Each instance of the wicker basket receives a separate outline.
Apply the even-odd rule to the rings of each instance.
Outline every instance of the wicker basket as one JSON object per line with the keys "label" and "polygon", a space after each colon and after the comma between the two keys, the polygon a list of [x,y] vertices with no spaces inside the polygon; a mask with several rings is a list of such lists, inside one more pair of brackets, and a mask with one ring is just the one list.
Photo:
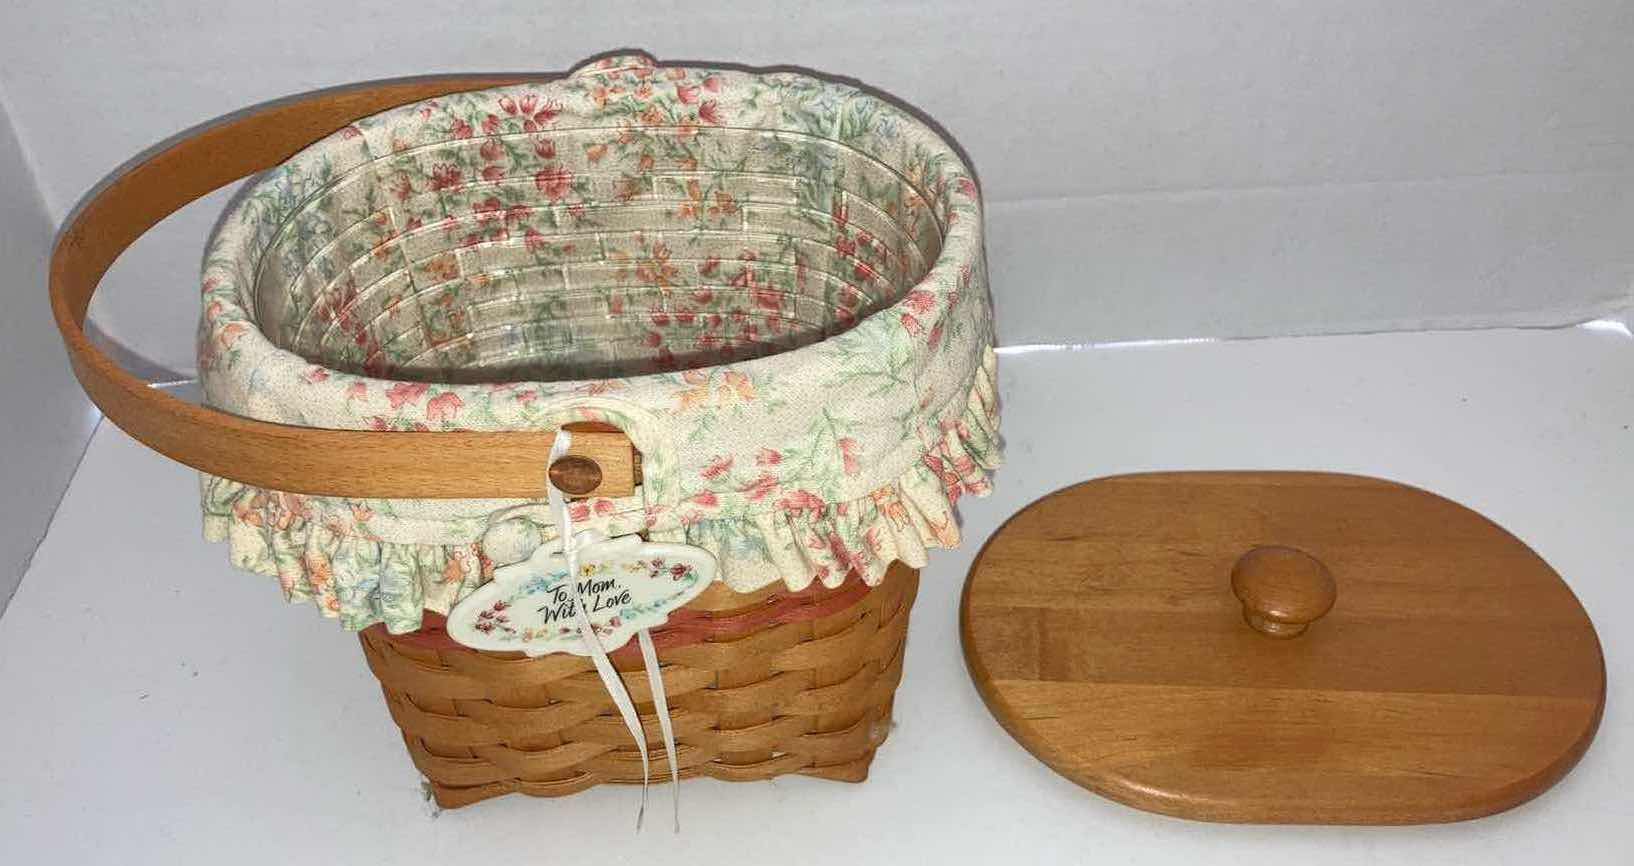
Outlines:
{"label": "wicker basket", "polygon": [[[790,73],[658,66],[645,56],[601,59],[558,81],[465,77],[373,85],[281,102],[211,127],[132,166],[77,213],[52,259],[53,306],[81,383],[112,420],[149,446],[203,471],[206,534],[229,542],[235,566],[276,577],[290,601],[310,602],[356,631],[413,759],[445,807],[512,792],[551,796],[641,778],[639,754],[588,659],[479,652],[453,643],[439,627],[443,615],[505,565],[554,540],[550,522],[513,516],[539,508],[554,431],[571,428],[575,473],[548,472],[556,487],[578,495],[572,524],[612,537],[633,533],[710,550],[721,579],[654,632],[685,774],[744,781],[791,773],[860,782],[887,732],[911,604],[927,548],[957,544],[956,499],[985,492],[998,458],[991,326],[977,189],[954,149],[912,115],[860,89]],[[236,177],[272,167],[229,208],[206,256],[199,362],[206,406],[185,405],[132,379],[84,338],[83,319],[96,285],[117,254],[170,211]],[[624,676],[644,722],[654,721],[645,679]],[[640,666],[628,646],[612,657],[621,671]]]}
{"label": "wicker basket", "polygon": [[[655,635],[676,736],[682,778],[701,775],[731,781],[759,780],[792,773],[850,782],[864,781],[876,749],[889,732],[893,694],[900,679],[909,612],[918,585],[917,571],[898,564],[871,590],[854,581],[836,590],[824,589],[780,597],[776,590],[742,595],[715,585]],[[363,648],[412,757],[442,807],[457,807],[511,792],[560,797],[604,782],[642,783],[642,762],[604,687],[586,658],[559,655],[530,660],[515,654],[478,652],[423,633],[393,637],[378,625],[361,633]],[[639,659],[631,645],[612,655],[636,701],[660,777],[669,772]]]}

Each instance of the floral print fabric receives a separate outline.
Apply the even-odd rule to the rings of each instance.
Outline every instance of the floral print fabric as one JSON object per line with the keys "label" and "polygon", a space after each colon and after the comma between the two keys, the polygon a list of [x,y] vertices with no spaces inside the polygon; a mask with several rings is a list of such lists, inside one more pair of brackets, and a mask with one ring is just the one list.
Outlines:
{"label": "floral print fabric", "polygon": [[[659,66],[642,57],[605,59],[562,80],[453,95],[388,111],[330,135],[262,178],[237,199],[212,240],[204,274],[199,366],[208,404],[262,420],[342,430],[541,430],[577,419],[616,423],[644,454],[644,483],[635,496],[573,502],[574,520],[611,536],[637,531],[710,549],[732,589],[745,592],[782,580],[793,590],[855,576],[874,584],[894,560],[923,566],[926,548],[959,542],[952,506],[963,494],[983,494],[999,460],[990,311],[976,186],[953,149],[916,119],[866,92],[802,75]],[[290,600],[309,600],[353,630],[383,621],[393,633],[417,630],[423,609],[445,612],[500,565],[519,560],[554,533],[541,502],[509,500],[351,500],[290,494],[204,477],[205,533],[229,541],[235,565],[277,577]]]}

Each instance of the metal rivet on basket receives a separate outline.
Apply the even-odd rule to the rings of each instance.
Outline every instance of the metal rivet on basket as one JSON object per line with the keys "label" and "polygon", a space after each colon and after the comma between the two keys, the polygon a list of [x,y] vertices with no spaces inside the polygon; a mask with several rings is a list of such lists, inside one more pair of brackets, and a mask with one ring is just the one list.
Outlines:
{"label": "metal rivet on basket", "polygon": [[548,469],[549,482],[568,496],[586,496],[602,484],[602,471],[597,462],[589,458],[577,455],[567,455],[553,462]]}

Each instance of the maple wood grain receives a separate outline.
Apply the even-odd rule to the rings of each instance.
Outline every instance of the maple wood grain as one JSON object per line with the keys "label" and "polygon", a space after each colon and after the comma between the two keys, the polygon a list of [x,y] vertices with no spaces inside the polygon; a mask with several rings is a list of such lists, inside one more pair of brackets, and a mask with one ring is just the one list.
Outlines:
{"label": "maple wood grain", "polygon": [[[1499,812],[1537,796],[1566,774],[1588,747],[1604,710],[1605,672],[1596,632],[1578,601],[1556,573],[1522,542],[1470,509],[1423,491],[1376,479],[1319,473],[1201,472],[1130,475],[1092,481],[1045,497],[1012,517],[980,552],[972,568],[961,605],[961,632],[969,670],[994,716],[1027,750],[1068,778],[1102,795],[1142,809],[1201,820],[1273,823],[1400,824],[1452,821]],[[1246,623],[1231,573],[1245,552],[1268,545],[1305,551],[1332,575],[1331,610],[1295,639],[1272,640]],[[1324,604],[1324,593],[1304,576],[1292,601],[1303,617]]]}

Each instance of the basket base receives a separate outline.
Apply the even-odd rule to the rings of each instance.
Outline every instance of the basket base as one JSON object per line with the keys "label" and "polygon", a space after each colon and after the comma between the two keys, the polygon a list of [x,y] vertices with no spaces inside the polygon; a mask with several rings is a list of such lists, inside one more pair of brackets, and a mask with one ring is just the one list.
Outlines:
{"label": "basket base", "polygon": [[[900,679],[909,610],[918,586],[917,570],[895,563],[880,585],[861,595],[843,586],[856,600],[841,607],[813,605],[814,618],[778,623],[744,633],[659,649],[659,656],[675,734],[681,776],[752,782],[792,773],[848,783],[866,780],[875,751],[889,733],[893,695]],[[570,795],[602,783],[627,784],[642,782],[640,757],[589,659],[560,655],[530,659],[514,654],[430,646],[374,628],[361,634],[363,649],[411,756],[439,807],[456,808],[510,793],[547,797]],[[662,784],[670,771],[640,660],[620,653],[614,660],[639,711],[652,757],[651,780]],[[742,595],[742,608],[716,602],[702,615],[741,620],[746,611],[766,601]]]}
{"label": "basket base", "polygon": [[[539,781],[512,779],[475,786],[450,786],[426,777],[423,784],[431,798],[440,808],[454,809],[512,793],[546,798],[572,795],[600,784],[637,785],[642,783],[639,772],[629,777],[606,777],[588,771],[568,778]],[[754,765],[704,765],[681,769],[680,779],[711,778],[734,782],[762,781],[784,775],[799,775],[852,784],[866,782],[878,744],[856,759],[834,764],[802,766],[795,756],[782,756]],[[659,746],[652,758],[652,784],[660,785],[668,783],[668,763]],[[411,737],[405,736],[405,742],[412,756],[416,749]],[[890,726],[888,714],[884,726]]]}

